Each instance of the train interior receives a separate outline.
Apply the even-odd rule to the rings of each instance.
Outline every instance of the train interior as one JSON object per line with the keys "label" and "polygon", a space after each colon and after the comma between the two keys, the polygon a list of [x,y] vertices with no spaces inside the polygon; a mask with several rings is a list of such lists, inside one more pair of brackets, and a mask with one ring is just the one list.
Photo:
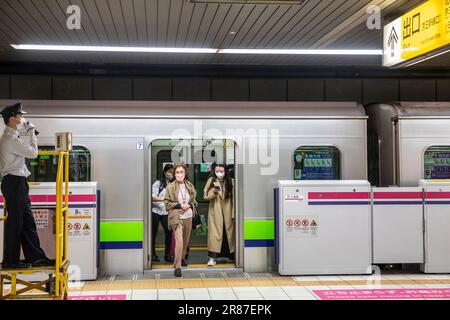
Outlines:
{"label": "train interior", "polygon": [[[198,211],[203,225],[197,229],[192,231],[190,245],[188,249],[187,260],[190,267],[205,267],[208,260],[208,210],[209,202],[204,199],[204,189],[207,181],[213,174],[212,170],[214,163],[224,163],[232,178],[235,178],[234,174],[235,152],[235,143],[230,140],[215,139],[207,140],[179,140],[160,139],[152,141],[150,149],[151,157],[151,182],[152,184],[163,176],[163,169],[166,164],[183,163],[187,164],[188,170],[188,180],[194,184],[197,192]],[[165,253],[165,235],[163,227],[159,224],[155,242],[155,249],[157,257],[157,261],[152,261],[151,252],[149,252],[149,262],[148,264],[151,269],[158,269],[173,268],[173,263],[164,259]],[[214,267],[218,268],[231,267],[235,267],[235,261],[222,257],[217,259],[217,263]],[[149,244],[152,240],[152,219],[149,219],[150,223],[148,224]]]}

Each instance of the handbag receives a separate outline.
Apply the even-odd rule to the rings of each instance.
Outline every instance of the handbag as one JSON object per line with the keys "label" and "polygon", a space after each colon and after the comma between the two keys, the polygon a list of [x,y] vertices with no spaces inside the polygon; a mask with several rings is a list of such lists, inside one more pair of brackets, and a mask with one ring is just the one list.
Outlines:
{"label": "handbag", "polygon": [[202,225],[202,222],[199,214],[194,214],[192,220],[192,229],[195,230],[196,230],[199,225]]}
{"label": "handbag", "polygon": [[[193,235],[200,236],[207,236],[208,229],[204,214],[199,216],[200,221],[195,223],[197,224],[194,227],[194,221],[193,224]],[[199,226],[200,224],[200,228]]]}

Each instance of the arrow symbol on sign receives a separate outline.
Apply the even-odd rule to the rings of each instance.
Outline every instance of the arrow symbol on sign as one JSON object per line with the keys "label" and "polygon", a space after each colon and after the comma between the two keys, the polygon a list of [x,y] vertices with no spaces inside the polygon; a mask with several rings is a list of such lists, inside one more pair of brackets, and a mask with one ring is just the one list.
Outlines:
{"label": "arrow symbol on sign", "polygon": [[397,34],[395,30],[395,27],[393,27],[391,31],[390,35],[388,39],[388,43],[387,43],[391,48],[391,57],[394,57],[395,55],[395,46],[397,43],[399,39]]}

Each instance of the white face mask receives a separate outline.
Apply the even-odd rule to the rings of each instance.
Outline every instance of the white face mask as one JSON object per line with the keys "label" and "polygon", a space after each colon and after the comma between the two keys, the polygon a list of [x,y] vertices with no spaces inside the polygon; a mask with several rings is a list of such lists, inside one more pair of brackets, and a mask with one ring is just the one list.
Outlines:
{"label": "white face mask", "polygon": [[225,174],[224,172],[216,172],[216,176],[221,179],[222,178],[226,175]]}
{"label": "white face mask", "polygon": [[17,130],[21,130],[25,128],[26,122],[27,121],[23,118],[22,118],[19,123],[18,125],[17,123]]}
{"label": "white face mask", "polygon": [[185,177],[185,174],[183,173],[176,173],[175,176],[177,181],[183,181]]}

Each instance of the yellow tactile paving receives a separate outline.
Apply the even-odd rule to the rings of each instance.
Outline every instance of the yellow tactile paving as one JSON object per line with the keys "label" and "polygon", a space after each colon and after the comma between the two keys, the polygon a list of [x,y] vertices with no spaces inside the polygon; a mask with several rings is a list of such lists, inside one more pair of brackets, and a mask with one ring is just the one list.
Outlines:
{"label": "yellow tactile paving", "polygon": [[133,281],[129,280],[119,280],[117,281],[111,281],[108,286],[107,288],[108,292],[110,290],[126,290],[133,287]]}
{"label": "yellow tactile paving", "polygon": [[444,280],[430,280],[426,279],[424,280],[414,280],[416,283],[421,284],[445,284],[441,281],[446,281]]}
{"label": "yellow tactile paving", "polygon": [[203,279],[203,282],[205,286],[205,288],[215,288],[226,287],[227,285],[227,283],[225,279]]}
{"label": "yellow tactile paving", "polygon": [[297,281],[298,285],[303,286],[318,286],[325,285],[320,281]]}
{"label": "yellow tactile paving", "polygon": [[175,279],[158,279],[157,282],[157,289],[173,289],[180,288],[179,280]]}
{"label": "yellow tactile paving", "polygon": [[345,281],[350,285],[366,285],[367,283],[367,281],[363,280],[347,280],[349,281]]}
{"label": "yellow tactile paving", "polygon": [[[102,291],[152,289],[177,289],[200,288],[248,287],[269,287],[292,286],[332,286],[373,285],[377,284],[386,285],[429,285],[450,284],[450,279],[398,279],[392,280],[382,279],[381,281],[355,280],[323,280],[321,281],[317,280],[309,281],[305,280],[297,281],[290,277],[279,277],[278,276],[255,277],[229,278],[199,278],[195,279],[191,278],[187,279],[183,278],[179,279],[139,279],[141,280],[88,281],[79,287],[75,287],[68,290],[71,292]],[[4,292],[9,292],[7,288]]]}
{"label": "yellow tactile paving", "polygon": [[450,280],[438,280],[440,283],[445,284],[450,284]]}
{"label": "yellow tactile paving", "polygon": [[184,279],[179,281],[180,288],[204,288],[205,285],[203,280],[201,279]]}
{"label": "yellow tactile paving", "polygon": [[157,289],[157,280],[149,279],[145,280],[141,280],[133,281],[132,289],[134,290],[145,289]]}
{"label": "yellow tactile paving", "polygon": [[320,281],[321,284],[319,285],[330,286],[347,285],[351,285],[346,281]]}
{"label": "yellow tactile paving", "polygon": [[87,283],[83,286],[82,291],[107,291],[109,286],[110,281],[95,281],[91,282],[85,282]]}
{"label": "yellow tactile paving", "polygon": [[227,287],[250,287],[251,285],[247,278],[238,278],[240,279],[232,278],[228,278],[227,280],[226,278]]}
{"label": "yellow tactile paving", "polygon": [[393,280],[393,283],[397,285],[398,285],[407,284],[405,285],[412,284],[417,284],[417,280]]}
{"label": "yellow tactile paving", "polygon": [[290,278],[270,278],[272,282],[273,282],[275,286],[298,286],[297,282]]}
{"label": "yellow tactile paving", "polygon": [[270,286],[275,286],[274,282],[269,279],[271,278],[249,278],[249,283],[250,281],[251,286],[259,287]]}
{"label": "yellow tactile paving", "polygon": [[[393,280],[381,280],[380,283],[386,285],[395,285],[395,281]],[[372,282],[377,282],[376,280]]]}
{"label": "yellow tactile paving", "polygon": [[116,290],[159,289],[194,288],[209,288],[232,287],[255,287],[288,286],[341,286],[364,285],[373,285],[377,284],[386,285],[412,285],[416,284],[420,285],[431,284],[450,284],[450,280],[435,280],[431,279],[415,280],[388,280],[384,279],[379,281],[354,280],[338,281],[296,281],[291,278],[265,277],[258,278],[221,278],[207,279],[203,278],[199,279],[157,279],[117,281],[104,281],[88,282],[81,288],[77,288],[69,290],[75,292],[80,290],[85,291],[101,291]]}

